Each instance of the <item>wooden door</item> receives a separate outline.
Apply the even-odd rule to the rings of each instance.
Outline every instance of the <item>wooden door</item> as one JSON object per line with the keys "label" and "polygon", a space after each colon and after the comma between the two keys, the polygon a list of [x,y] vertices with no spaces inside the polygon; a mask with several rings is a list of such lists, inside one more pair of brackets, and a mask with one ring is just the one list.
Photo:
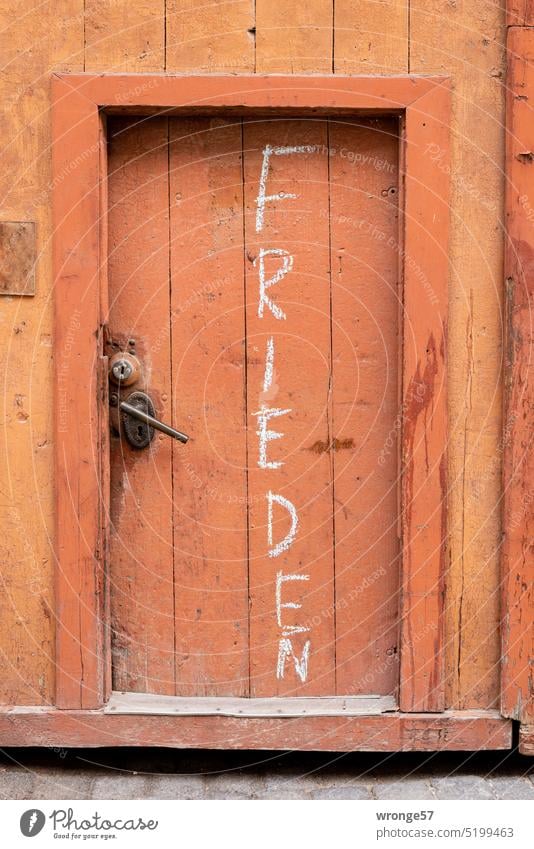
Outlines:
{"label": "wooden door", "polygon": [[119,401],[140,388],[152,397],[158,418],[190,434],[186,447],[159,433],[146,450],[133,449],[114,427],[111,436],[111,532],[110,574],[113,688],[120,691],[187,696],[397,696],[399,627],[398,444],[401,417],[399,375],[400,301],[398,215],[398,126],[395,118],[343,119],[109,118],[109,265],[110,309],[108,355],[127,350],[139,359],[143,373],[136,385],[114,390]]}

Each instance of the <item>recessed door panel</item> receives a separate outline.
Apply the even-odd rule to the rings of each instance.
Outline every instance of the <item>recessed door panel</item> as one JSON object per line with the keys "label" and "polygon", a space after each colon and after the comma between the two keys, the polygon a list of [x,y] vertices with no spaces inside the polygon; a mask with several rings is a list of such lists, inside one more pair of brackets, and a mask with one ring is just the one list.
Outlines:
{"label": "recessed door panel", "polygon": [[399,564],[398,519],[399,321],[398,128],[395,120],[276,119],[248,121],[227,118],[110,119],[109,171],[110,313],[108,353],[130,351],[140,362],[141,378],[133,385],[111,386],[117,404],[136,389],[150,394],[157,417],[190,435],[186,446],[157,431],[146,449],[132,448],[121,434],[121,416],[112,408],[112,533],[110,558],[114,689],[170,695],[255,697],[395,694],[398,680],[397,653]]}

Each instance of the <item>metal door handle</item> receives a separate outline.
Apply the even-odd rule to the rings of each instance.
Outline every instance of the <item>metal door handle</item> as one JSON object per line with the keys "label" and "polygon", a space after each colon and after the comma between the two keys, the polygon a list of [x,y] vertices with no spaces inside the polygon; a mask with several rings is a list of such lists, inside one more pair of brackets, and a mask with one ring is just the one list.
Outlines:
{"label": "metal door handle", "polygon": [[[119,403],[119,409],[124,415],[123,421],[126,438],[132,447],[139,448],[147,447],[154,436],[154,429],[162,432],[184,444],[188,442],[189,437],[185,434],[155,418],[155,412],[153,404],[149,396],[141,392],[133,392],[127,400]],[[131,419],[143,425],[135,424]]]}

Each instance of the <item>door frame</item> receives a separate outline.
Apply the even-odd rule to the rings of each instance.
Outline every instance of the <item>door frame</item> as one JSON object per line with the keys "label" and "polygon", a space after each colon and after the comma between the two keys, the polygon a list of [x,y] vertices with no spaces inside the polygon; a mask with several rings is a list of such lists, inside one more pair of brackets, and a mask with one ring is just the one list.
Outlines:
{"label": "door frame", "polygon": [[[399,711],[432,714],[445,710],[443,678],[443,604],[447,538],[447,433],[446,346],[449,192],[449,148],[451,92],[448,78],[413,76],[377,77],[309,76],[187,76],[151,74],[54,74],[52,78],[52,152],[53,260],[55,315],[56,653],[56,707],[66,711],[101,710],[111,695],[111,660],[107,571],[109,495],[107,364],[102,348],[108,312],[107,271],[106,114],[144,115],[238,114],[319,116],[392,115],[400,118],[401,208],[397,249],[403,292],[402,328],[401,473],[399,525],[402,552],[400,610],[401,641]],[[439,149],[439,158],[427,153]]]}

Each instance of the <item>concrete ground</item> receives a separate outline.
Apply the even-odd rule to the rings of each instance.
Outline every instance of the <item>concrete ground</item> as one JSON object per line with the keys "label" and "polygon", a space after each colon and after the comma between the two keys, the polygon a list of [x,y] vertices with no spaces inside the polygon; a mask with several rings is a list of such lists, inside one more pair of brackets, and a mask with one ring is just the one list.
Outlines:
{"label": "concrete ground", "polygon": [[78,800],[83,799],[475,799],[534,799],[534,759],[507,752],[491,753],[406,754],[391,755],[248,752],[213,752],[154,749],[101,749],[81,750],[10,749],[0,751],[0,799]]}

